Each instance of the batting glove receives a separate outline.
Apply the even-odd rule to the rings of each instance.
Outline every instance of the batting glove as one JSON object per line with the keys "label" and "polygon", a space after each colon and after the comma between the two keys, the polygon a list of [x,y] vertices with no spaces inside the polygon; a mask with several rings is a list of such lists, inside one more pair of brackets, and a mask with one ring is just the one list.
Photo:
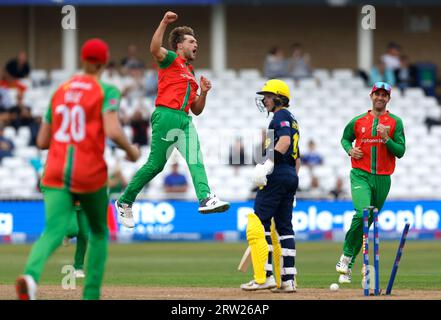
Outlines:
{"label": "batting glove", "polygon": [[267,159],[264,164],[257,164],[254,170],[253,175],[252,181],[257,187],[266,186],[267,182],[267,178],[266,176],[271,173],[274,167],[274,162],[269,159]]}

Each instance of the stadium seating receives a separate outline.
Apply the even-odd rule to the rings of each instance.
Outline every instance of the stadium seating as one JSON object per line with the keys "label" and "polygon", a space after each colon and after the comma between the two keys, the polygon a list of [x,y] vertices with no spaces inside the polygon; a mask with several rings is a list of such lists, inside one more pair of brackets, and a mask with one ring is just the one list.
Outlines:
{"label": "stadium seating", "polygon": [[[204,75],[212,80],[213,84],[204,113],[193,120],[198,130],[210,185],[220,197],[232,200],[245,200],[251,195],[252,153],[255,146],[260,143],[260,130],[267,127],[269,120],[266,113],[260,113],[254,103],[255,92],[259,90],[266,80],[257,69],[228,70],[218,76],[210,69],[198,69],[195,76]],[[291,79],[286,79],[292,90],[291,112],[297,117],[300,127],[300,150],[305,151],[309,140],[313,139],[325,163],[313,170],[325,189],[330,190],[335,184],[337,177],[343,177],[345,191],[350,195],[349,182],[350,160],[341,147],[340,140],[344,126],[354,117],[370,109],[369,88],[349,69],[318,69],[313,72],[314,78],[302,80],[296,83]],[[407,147],[406,155],[397,161],[397,167],[392,179],[391,198],[438,198],[441,193],[441,167],[438,162],[441,155],[441,150],[438,146],[441,138],[441,127],[434,127],[429,135],[423,121],[428,116],[440,116],[441,109],[434,97],[426,97],[420,88],[409,88],[403,95],[397,90],[393,91],[389,109],[403,119],[406,131]],[[30,164],[31,159],[39,158],[44,162],[47,152],[40,152],[34,147],[28,146],[30,131],[22,128],[17,132],[8,126],[3,133],[15,143],[14,157],[4,158],[0,166],[1,196],[27,198],[41,196],[36,189],[37,173]],[[32,106],[33,115],[43,116],[54,88],[69,76],[62,70],[53,70],[48,73],[41,70],[34,70],[30,76],[33,86],[26,91],[25,102]],[[149,148],[143,148],[141,160],[134,164],[127,162],[121,150],[112,151],[107,147],[105,157],[110,169],[119,164],[126,179],[130,179],[147,158]],[[242,136],[245,144],[248,164],[237,169],[228,164],[229,149],[235,137]],[[152,199],[162,199],[166,197],[162,187],[164,177],[171,170],[169,161],[164,170],[142,191],[142,196]],[[176,153],[175,158],[180,164],[181,171],[187,175],[190,187],[184,198],[196,199],[189,171],[183,158]],[[306,167],[300,171],[300,187],[304,190],[309,187],[311,176]],[[132,102],[124,98],[120,107],[129,113],[133,108]],[[130,138],[132,133],[128,126],[123,129]]]}

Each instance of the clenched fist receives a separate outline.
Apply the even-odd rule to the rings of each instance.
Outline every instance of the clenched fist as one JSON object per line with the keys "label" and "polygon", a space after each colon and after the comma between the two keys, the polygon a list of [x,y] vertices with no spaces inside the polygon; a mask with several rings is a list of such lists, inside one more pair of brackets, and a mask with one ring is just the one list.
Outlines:
{"label": "clenched fist", "polygon": [[203,76],[201,76],[200,81],[201,93],[205,93],[209,91],[211,89],[212,85],[210,81],[206,78]]}
{"label": "clenched fist", "polygon": [[166,24],[168,24],[172,23],[178,19],[178,15],[175,13],[171,11],[167,11],[164,16],[162,21]]}
{"label": "clenched fist", "polygon": [[381,134],[379,135],[383,138],[382,139],[386,140],[390,137],[388,136],[390,128],[380,123],[380,124],[377,125],[377,132]]}
{"label": "clenched fist", "polygon": [[353,148],[349,151],[349,155],[354,158],[358,160],[362,158],[363,157],[363,153],[361,149],[359,147],[355,147]]}

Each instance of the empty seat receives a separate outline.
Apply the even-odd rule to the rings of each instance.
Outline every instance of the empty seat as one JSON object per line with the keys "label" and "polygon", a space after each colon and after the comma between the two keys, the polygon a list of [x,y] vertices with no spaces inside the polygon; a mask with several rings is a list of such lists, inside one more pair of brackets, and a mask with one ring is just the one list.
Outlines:
{"label": "empty seat", "polygon": [[18,128],[18,133],[17,131],[18,136],[24,138],[29,139],[31,135],[31,132],[29,127],[27,126],[23,126]]}
{"label": "empty seat", "polygon": [[423,89],[414,87],[416,88],[407,88],[404,93],[404,96],[407,98],[420,99],[424,97],[425,97],[425,95]]}
{"label": "empty seat", "polygon": [[68,80],[71,75],[69,71],[62,69],[53,69],[55,70],[51,70],[49,74],[50,75],[50,79],[53,85],[54,84],[59,84],[63,82]]}
{"label": "empty seat", "polygon": [[32,82],[32,85],[35,87],[45,84],[46,84],[48,76],[47,71],[43,69],[32,69],[30,72],[29,77]]}
{"label": "empty seat", "polygon": [[16,135],[16,131],[14,127],[8,126],[4,128],[3,135],[4,137],[12,140],[15,139]]}
{"label": "empty seat", "polygon": [[334,172],[332,168],[324,165],[322,165],[314,167],[312,171],[314,175],[318,177],[320,179],[326,179],[326,178],[334,176]]}
{"label": "empty seat", "polygon": [[253,80],[260,79],[261,75],[259,70],[258,69],[250,68],[248,69],[240,69],[239,72],[239,77],[243,80]]}
{"label": "empty seat", "polygon": [[0,185],[1,194],[3,195],[7,195],[12,196],[15,194],[16,194],[17,190],[19,190],[24,187],[19,179],[8,179],[3,181],[2,182]]}
{"label": "empty seat", "polygon": [[434,191],[430,185],[424,184],[418,184],[411,187],[411,195],[414,199],[416,197],[419,198],[430,198],[436,195]]}
{"label": "empty seat", "polygon": [[38,157],[38,151],[36,147],[30,146],[28,147],[16,148],[18,149],[14,150],[16,156],[25,160],[27,160],[34,159]]}
{"label": "empty seat", "polygon": [[341,80],[349,80],[353,78],[353,73],[352,69],[340,68],[341,69],[336,69],[332,70],[332,76],[334,79]]}
{"label": "empty seat", "polygon": [[303,79],[299,80],[298,85],[298,87],[302,90],[314,90],[318,88],[317,83],[315,79],[313,78],[306,78],[308,79]]}
{"label": "empty seat", "polygon": [[341,84],[340,80],[332,78],[332,79],[327,80],[322,82],[322,87],[328,89],[329,91],[333,91],[340,90],[341,88]]}
{"label": "empty seat", "polygon": [[10,176],[13,171],[12,172],[9,168],[3,167],[0,166],[0,181],[3,181],[10,178]]}
{"label": "empty seat", "polygon": [[17,170],[17,169],[22,167],[25,165],[25,161],[23,159],[16,157],[6,157],[2,159],[2,166],[11,170]]}
{"label": "empty seat", "polygon": [[329,70],[325,69],[315,69],[313,72],[313,77],[319,80],[320,82],[328,80],[330,78],[330,74]]}
{"label": "empty seat", "polygon": [[433,126],[431,129],[431,135],[437,138],[437,139],[441,139],[441,126]]}
{"label": "empty seat", "polygon": [[211,80],[213,80],[213,73],[211,69],[196,69],[195,72],[195,74],[198,80],[201,77],[199,76],[203,76]]}
{"label": "empty seat", "polygon": [[218,79],[225,80],[232,80],[237,78],[237,74],[236,70],[232,69],[228,69],[224,70],[220,73],[219,73],[214,76]]}

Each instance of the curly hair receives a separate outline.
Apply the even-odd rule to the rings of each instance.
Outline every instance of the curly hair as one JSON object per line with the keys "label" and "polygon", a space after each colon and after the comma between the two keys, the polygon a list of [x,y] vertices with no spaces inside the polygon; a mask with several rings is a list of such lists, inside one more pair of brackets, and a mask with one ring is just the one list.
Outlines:
{"label": "curly hair", "polygon": [[194,37],[196,37],[192,28],[187,26],[183,26],[181,27],[177,27],[172,30],[169,35],[169,39],[168,39],[170,47],[176,52],[178,43],[182,43],[185,39],[185,35],[190,35]]}

